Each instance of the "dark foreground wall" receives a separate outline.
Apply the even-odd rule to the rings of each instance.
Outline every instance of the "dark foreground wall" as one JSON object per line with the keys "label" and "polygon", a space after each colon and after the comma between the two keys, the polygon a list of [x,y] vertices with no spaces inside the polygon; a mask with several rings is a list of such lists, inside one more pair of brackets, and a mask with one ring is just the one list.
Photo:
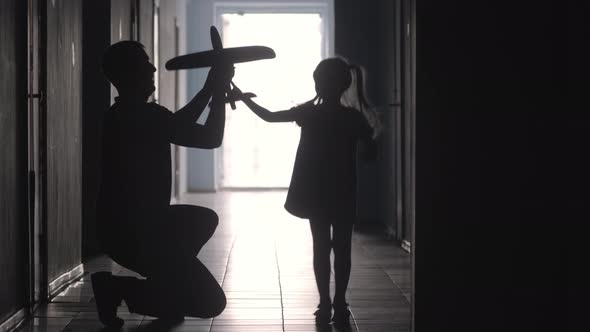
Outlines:
{"label": "dark foreground wall", "polygon": [[416,172],[415,331],[565,331],[566,323],[560,309],[566,305],[559,294],[566,291],[556,277],[564,273],[559,239],[563,236],[564,220],[554,213],[559,206],[557,202],[565,192],[553,192],[552,180],[563,174],[554,166],[562,148],[557,143],[564,131],[558,124],[569,112],[558,100],[558,84],[553,81],[560,64],[557,57],[563,24],[558,18],[560,6],[544,1],[505,4],[497,1],[452,1],[416,0],[416,109],[417,121]]}
{"label": "dark foreground wall", "polygon": [[27,264],[26,243],[26,205],[27,171],[26,156],[27,151],[26,132],[26,42],[26,14],[24,10],[23,1],[15,0],[2,0],[0,4],[0,60],[0,77],[2,81],[0,88],[0,323],[23,307],[26,302],[26,268]]}

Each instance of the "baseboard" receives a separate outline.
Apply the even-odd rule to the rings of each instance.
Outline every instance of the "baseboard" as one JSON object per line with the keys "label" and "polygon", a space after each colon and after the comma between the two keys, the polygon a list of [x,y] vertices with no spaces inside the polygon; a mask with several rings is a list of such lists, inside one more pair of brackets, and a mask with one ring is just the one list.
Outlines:
{"label": "baseboard", "polygon": [[[284,192],[288,191],[288,187],[278,187],[280,188],[274,187],[222,187],[215,191],[213,192],[220,192],[218,191],[225,192]],[[190,192],[193,193],[200,193],[198,192]]]}
{"label": "baseboard", "polygon": [[402,249],[403,249],[409,253],[411,253],[411,243],[407,240],[402,240],[401,247],[402,245]]}
{"label": "baseboard", "polygon": [[71,270],[63,274],[50,283],[48,289],[49,296],[50,298],[56,295],[60,292],[66,287],[68,286],[75,280],[82,276],[84,272],[84,268],[82,263]]}
{"label": "baseboard", "polygon": [[[58,294],[65,288],[84,274],[84,268],[82,263],[71,270],[63,274],[53,281],[49,285],[48,289],[50,298]],[[27,317],[27,310],[24,308],[18,311],[10,317],[0,324],[0,332],[12,332],[17,330]]]}
{"label": "baseboard", "polygon": [[391,226],[390,225],[386,225],[385,230],[385,234],[386,240],[392,240],[396,239],[396,233],[395,229]]}
{"label": "baseboard", "polygon": [[0,332],[11,332],[16,330],[24,321],[27,316],[26,311],[24,308],[17,312],[0,324]]}

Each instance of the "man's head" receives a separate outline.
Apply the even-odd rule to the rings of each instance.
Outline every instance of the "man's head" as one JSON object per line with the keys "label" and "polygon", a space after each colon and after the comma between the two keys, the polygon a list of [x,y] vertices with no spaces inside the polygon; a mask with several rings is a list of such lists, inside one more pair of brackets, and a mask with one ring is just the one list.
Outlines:
{"label": "man's head", "polygon": [[104,53],[102,63],[102,68],[105,75],[108,79],[117,89],[120,95],[143,98],[147,99],[154,92],[154,73],[157,69],[149,62],[149,58],[144,50],[144,46],[141,43],[133,41],[121,41],[110,46]]}

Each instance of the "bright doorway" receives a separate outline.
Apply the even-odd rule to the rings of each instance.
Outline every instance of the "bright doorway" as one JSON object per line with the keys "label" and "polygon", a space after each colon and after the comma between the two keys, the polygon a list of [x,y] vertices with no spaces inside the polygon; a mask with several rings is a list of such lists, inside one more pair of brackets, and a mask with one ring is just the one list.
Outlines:
{"label": "bright doorway", "polygon": [[[292,7],[252,6],[240,4],[240,6],[216,8],[216,21],[222,37],[224,47],[232,47],[254,45],[270,46],[276,53],[276,59],[237,64],[234,82],[245,92],[254,92],[257,96],[254,101],[272,111],[285,110],[311,99],[315,96],[314,84],[312,74],[319,61],[331,54],[330,15],[326,13],[327,5],[314,8]],[[228,109],[226,117],[226,126],[223,147],[217,151],[218,187],[228,189],[279,189],[288,187],[301,129],[294,123],[267,123],[260,119],[241,103],[237,103],[237,110]]]}

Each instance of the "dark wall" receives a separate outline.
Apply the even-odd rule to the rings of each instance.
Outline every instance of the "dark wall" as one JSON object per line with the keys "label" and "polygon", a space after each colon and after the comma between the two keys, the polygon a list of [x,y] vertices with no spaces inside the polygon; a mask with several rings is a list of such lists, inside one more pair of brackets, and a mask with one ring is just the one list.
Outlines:
{"label": "dark wall", "polygon": [[0,323],[24,306],[26,302],[26,268],[27,264],[26,241],[26,204],[27,170],[26,155],[27,151],[26,130],[26,39],[26,12],[22,1],[16,0],[0,1],[0,72],[2,80],[0,87],[0,99],[2,103],[0,107],[0,269]]}
{"label": "dark wall", "polygon": [[[159,98],[158,103],[163,106],[174,112],[177,110],[177,71],[169,71],[165,69],[165,63],[169,60],[177,55],[178,44],[176,26],[176,2],[166,1],[160,1],[159,8],[159,51],[159,65],[157,75],[159,82]],[[171,191],[172,197],[176,197],[179,187],[178,160],[179,156],[178,147],[172,144],[171,154],[172,152],[172,179],[173,179]]]}
{"label": "dark wall", "polygon": [[139,37],[138,41],[142,43],[145,47],[145,50],[149,57],[152,62],[154,54],[153,45],[153,3],[154,0],[137,0],[138,12],[138,17]]}
{"label": "dark wall", "polygon": [[[146,53],[150,59],[150,62],[154,63],[154,53],[153,30],[154,27],[153,22],[153,12],[154,14],[153,6],[154,8],[153,0],[137,0],[137,4],[138,34],[138,41],[144,45]],[[156,96],[152,95],[149,100],[153,101]]]}
{"label": "dark wall", "polygon": [[394,102],[395,86],[394,74],[395,54],[395,5],[396,1],[388,0],[371,1],[370,5],[359,1],[341,0],[335,2],[335,53],[344,57],[354,64],[363,66],[368,73],[366,84],[368,98],[376,105],[385,105]]}
{"label": "dark wall", "polygon": [[[108,46],[122,40],[135,40],[138,36],[140,41],[145,47],[146,53],[153,59],[153,18],[153,0],[114,0],[112,1],[92,1],[84,2],[83,13],[84,17],[83,24],[83,132],[83,240],[82,245],[84,258],[89,258],[101,252],[96,237],[96,201],[100,184],[101,165],[102,115],[108,109],[117,93],[115,88],[111,85],[103,74],[101,68],[101,58]],[[165,2],[170,6],[174,7],[174,2]]]}
{"label": "dark wall", "polygon": [[82,253],[84,258],[91,257],[99,253],[100,249],[96,237],[96,203],[100,181],[102,117],[104,111],[110,107],[110,84],[102,74],[101,65],[102,52],[111,44],[111,38],[110,1],[85,1],[83,8],[83,53],[82,57],[83,67],[83,114],[82,118],[83,126],[82,152],[83,158],[83,211],[82,228],[83,232]]}
{"label": "dark wall", "polygon": [[176,24],[175,20],[176,16],[176,3],[169,1],[160,1],[159,14],[159,59],[158,78],[160,83],[159,88],[159,104],[175,112],[176,104],[175,96],[176,82],[176,75],[177,71],[169,71],[165,69],[165,62],[176,56]]}
{"label": "dark wall", "polygon": [[82,178],[82,133],[81,129],[82,91],[82,2],[75,0],[47,1],[47,4],[47,165],[47,209],[48,269],[48,280],[51,281],[80,264],[81,260]]}
{"label": "dark wall", "polygon": [[[134,40],[137,38],[133,33],[133,27],[135,20],[134,18],[135,14],[135,0],[119,0],[115,1],[111,1],[111,19],[110,17],[111,45],[122,40]],[[117,91],[111,84],[111,103],[115,102],[113,97],[117,96]]]}
{"label": "dark wall", "polygon": [[121,40],[131,40],[135,38],[132,35],[132,24],[131,19],[135,1],[131,0],[122,0],[118,1],[111,1],[111,44]]}
{"label": "dark wall", "polygon": [[394,129],[397,109],[388,105],[397,101],[397,87],[395,82],[396,44],[395,31],[396,23],[396,1],[387,0],[373,1],[369,4],[364,2],[339,0],[335,2],[335,54],[346,58],[353,64],[362,66],[366,71],[366,92],[371,103],[375,105],[383,124],[383,130],[382,135],[379,139],[379,153],[377,161],[360,161],[359,170],[358,216],[361,223],[374,222],[384,223],[393,229],[396,207],[395,184],[395,160],[393,159],[396,133]]}
{"label": "dark wall", "polygon": [[497,1],[451,1],[419,0],[416,13],[416,174],[415,331],[515,331],[564,330],[565,323],[558,308],[565,304],[560,299],[556,277],[560,272],[559,220],[553,212],[556,198],[550,185],[552,177],[561,174],[550,168],[557,149],[556,141],[561,133],[554,122],[568,114],[557,102],[556,85],[552,80],[559,65],[556,55],[559,51],[557,44],[561,23],[557,21],[557,7],[545,1],[530,3],[512,2],[509,7]]}

